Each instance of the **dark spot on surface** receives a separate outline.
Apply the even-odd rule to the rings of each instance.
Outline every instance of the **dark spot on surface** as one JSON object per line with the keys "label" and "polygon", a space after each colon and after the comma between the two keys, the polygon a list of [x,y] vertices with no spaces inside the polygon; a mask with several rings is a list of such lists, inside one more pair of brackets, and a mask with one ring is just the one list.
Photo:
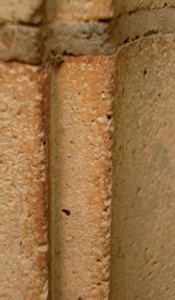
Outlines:
{"label": "dark spot on surface", "polygon": [[119,145],[119,149],[118,147],[119,151],[125,150],[124,149],[124,145]]}
{"label": "dark spot on surface", "polygon": [[109,120],[113,117],[111,115],[106,115],[107,119]]}
{"label": "dark spot on surface", "polygon": [[154,273],[150,272],[148,274],[149,277],[152,277],[152,274]]}
{"label": "dark spot on surface", "polygon": [[147,253],[149,249],[148,248],[147,246],[145,249],[146,254]]}
{"label": "dark spot on surface", "polygon": [[46,145],[46,141],[43,141],[43,145]]}
{"label": "dark spot on surface", "polygon": [[61,211],[63,212],[68,216],[72,215],[70,214],[72,213],[68,210],[64,209]]}
{"label": "dark spot on surface", "polygon": [[146,32],[142,35],[145,37],[156,34],[160,33],[157,31],[159,30],[150,30]]}
{"label": "dark spot on surface", "polygon": [[112,19],[108,18],[101,18],[100,17],[99,22],[106,23],[107,23]]}
{"label": "dark spot on surface", "polygon": [[145,76],[147,74],[147,70],[145,69],[143,73],[144,73]]}
{"label": "dark spot on surface", "polygon": [[105,212],[109,211],[108,210],[108,207],[106,207],[102,210]]}
{"label": "dark spot on surface", "polygon": [[63,55],[67,55],[68,54],[66,50],[64,50],[62,54]]}
{"label": "dark spot on surface", "polygon": [[124,44],[128,43],[130,41],[128,36],[124,41]]}

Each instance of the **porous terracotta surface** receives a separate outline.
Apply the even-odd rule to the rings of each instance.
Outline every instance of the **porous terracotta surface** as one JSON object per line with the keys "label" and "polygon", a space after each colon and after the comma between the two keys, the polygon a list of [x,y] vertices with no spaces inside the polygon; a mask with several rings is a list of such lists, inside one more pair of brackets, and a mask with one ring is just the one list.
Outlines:
{"label": "porous terracotta surface", "polygon": [[59,19],[66,20],[64,21],[75,20],[89,20],[108,19],[113,16],[114,5],[113,4],[113,0],[101,0],[99,3],[99,0],[80,0],[82,1],[74,0],[50,0],[52,1],[47,1],[46,5],[47,17],[48,20]]}
{"label": "porous terracotta surface", "polygon": [[113,2],[114,8],[114,15],[117,16],[122,15],[127,13],[131,13],[137,11],[148,10],[158,8],[171,7],[175,7],[175,1],[173,0],[124,0],[116,0]]}
{"label": "porous terracotta surface", "polygon": [[110,240],[111,206],[111,172],[112,122],[113,100],[114,94],[115,56],[106,57],[102,56],[94,57],[70,57],[57,68],[53,67],[52,72],[50,96],[51,108],[50,150],[51,212],[51,289],[53,300],[62,299],[66,300],[75,299],[95,299],[104,300],[109,298]]}
{"label": "porous terracotta surface", "polygon": [[140,40],[129,45],[120,50],[117,59],[116,95],[114,117],[114,140],[113,161],[114,167],[113,184],[112,227],[111,292],[110,299],[114,300],[118,299],[127,300],[143,299],[166,300],[175,299],[175,286],[174,282],[175,274],[175,206],[174,202],[175,196],[175,82],[175,35],[165,35]]}
{"label": "porous terracotta surface", "polygon": [[73,22],[57,21],[43,27],[42,34],[44,42],[44,60],[51,60],[55,63],[57,61],[56,57],[60,55],[73,55],[77,56],[90,55],[111,55],[116,53],[117,48],[113,32],[114,31],[116,32],[116,26],[114,30],[113,25],[109,22],[100,22],[96,21],[92,22],[87,22],[81,21],[77,22]]}
{"label": "porous terracotta surface", "polygon": [[42,82],[42,74],[40,68],[16,63],[4,63],[0,62],[0,112],[1,116],[0,127],[1,134],[0,155],[1,172],[0,173],[0,264],[1,268],[0,275],[0,298],[4,300],[47,300],[48,286],[48,264],[47,253],[48,249],[47,228],[47,204],[45,198],[45,141],[43,126]]}
{"label": "porous terracotta surface", "polygon": [[43,0],[32,0],[28,1],[22,0],[0,0],[0,23],[9,22],[31,23],[36,24],[41,22],[42,18],[42,12]]}
{"label": "porous terracotta surface", "polygon": [[30,64],[36,64],[41,62],[41,54],[42,52],[40,28],[32,26],[21,25],[17,24],[5,24],[7,25],[0,26],[0,60],[9,61],[17,61],[24,62]]}
{"label": "porous terracotta surface", "polygon": [[120,0],[101,0],[103,1],[95,0],[84,0],[80,1],[76,0],[52,0],[46,2],[47,20],[51,21],[57,19],[66,21],[75,20],[88,20],[86,21],[94,20],[98,20],[102,21],[125,14],[131,13],[140,10],[146,10],[158,8],[169,7],[175,7],[175,0],[124,0],[126,1]]}
{"label": "porous terracotta surface", "polygon": [[116,19],[112,22],[114,23],[113,28],[114,35],[113,39],[115,40],[116,44],[115,50],[117,47],[127,43],[132,42],[138,39],[150,36],[154,36],[158,34],[162,34],[173,33],[175,32],[175,9],[171,7],[165,7],[163,8],[158,8],[146,10],[138,10],[130,14],[125,14],[121,16],[116,20]]}

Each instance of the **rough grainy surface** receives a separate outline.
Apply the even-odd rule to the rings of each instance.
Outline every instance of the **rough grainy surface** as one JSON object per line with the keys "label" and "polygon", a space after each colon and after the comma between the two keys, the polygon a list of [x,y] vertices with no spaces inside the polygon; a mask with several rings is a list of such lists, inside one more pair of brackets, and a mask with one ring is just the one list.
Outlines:
{"label": "rough grainy surface", "polygon": [[47,1],[46,6],[47,16],[47,20],[51,21],[57,19],[66,21],[79,20],[84,20],[88,21],[93,20],[103,20],[107,19],[128,13],[149,9],[161,8],[166,7],[175,7],[175,1],[173,0],[114,0],[116,1],[110,0],[101,0],[103,1],[95,0],[60,0],[54,1],[56,0],[50,0],[52,1]]}
{"label": "rough grainy surface", "polygon": [[107,57],[69,57],[67,61],[52,70],[51,93],[50,169],[51,187],[51,260],[51,290],[54,300],[59,299],[69,300],[74,299],[93,299],[104,300],[109,298],[109,264],[110,224],[111,182],[112,115],[114,90],[115,56]]}
{"label": "rough grainy surface", "polygon": [[113,4],[113,0],[101,0],[99,3],[99,0],[80,0],[82,1],[76,0],[51,0],[46,2],[47,19],[50,21],[57,19],[61,19],[66,21],[75,20],[91,20],[108,19],[113,16],[114,5]]}
{"label": "rough grainy surface", "polygon": [[55,63],[57,54],[90,55],[110,55],[116,53],[118,47],[126,43],[131,42],[139,38],[157,34],[171,33],[175,31],[175,9],[166,7],[162,9],[146,10],[140,11],[130,14],[126,14],[118,18],[108,22],[101,21],[99,22],[93,21],[95,22],[70,22],[58,21],[46,26],[42,27],[42,38],[44,42],[44,47],[45,51],[43,59],[50,59]]}
{"label": "rough grainy surface", "polygon": [[41,62],[41,56],[42,50],[41,43],[40,28],[28,26],[21,25],[7,24],[8,25],[4,25],[0,26],[0,60],[4,60],[8,61],[10,60],[14,60],[31,64],[36,64]]}
{"label": "rough grainy surface", "polygon": [[47,256],[48,247],[47,232],[45,191],[45,161],[44,146],[45,142],[44,137],[42,115],[42,76],[40,68],[14,63],[0,63],[0,129],[1,133],[0,156],[1,169],[0,178],[0,262],[1,269],[0,276],[0,298],[4,300],[47,300],[47,271],[48,267]]}
{"label": "rough grainy surface", "polygon": [[42,16],[42,12],[43,0],[32,0],[28,1],[22,0],[0,0],[0,23],[11,22],[30,23],[36,24],[41,22]]}
{"label": "rough grainy surface", "polygon": [[48,59],[54,60],[54,56],[58,53],[64,54],[83,55],[99,55],[101,54],[108,55],[112,54],[116,52],[116,45],[115,41],[112,36],[113,32],[112,28],[111,23],[101,22],[65,22],[60,21],[54,22],[51,25],[43,27],[42,32],[45,52],[44,59]]}
{"label": "rough grainy surface", "polygon": [[61,21],[56,21],[41,27],[27,26],[16,24],[8,24],[0,26],[0,59],[8,61],[14,60],[33,64],[37,64],[42,61],[51,60],[53,64],[57,64],[59,60],[57,56],[68,54],[79,55],[110,55],[116,53],[118,47],[126,43],[131,42],[141,37],[158,34],[170,33],[175,32],[175,9],[173,8],[167,7],[160,9],[137,11],[131,14],[125,14],[109,22],[101,21],[92,21],[88,22],[80,21],[71,22]]}
{"label": "rough grainy surface", "polygon": [[121,16],[117,19],[110,23],[113,28],[113,34],[111,34],[116,43],[115,50],[119,46],[129,42],[131,42],[137,39],[145,37],[152,35],[170,33],[175,33],[175,9],[173,8],[166,7],[161,9],[147,10],[137,11],[131,14],[125,14]]}
{"label": "rough grainy surface", "polygon": [[136,11],[140,11],[142,10],[159,8],[168,7],[175,7],[175,1],[173,0],[124,0],[117,0],[113,2],[114,8],[114,14],[115,16],[122,15],[126,13],[131,13]]}
{"label": "rough grainy surface", "polygon": [[114,122],[115,126],[114,133],[114,149],[113,160],[114,164],[113,195],[112,247],[111,274],[111,299],[133,300],[140,299],[146,300],[151,299],[172,300],[175,296],[175,287],[174,283],[175,273],[175,221],[175,207],[174,203],[175,195],[175,83],[175,35],[164,35],[164,37],[147,38],[124,48],[119,52],[117,60],[117,74],[116,85],[117,93],[115,103]]}

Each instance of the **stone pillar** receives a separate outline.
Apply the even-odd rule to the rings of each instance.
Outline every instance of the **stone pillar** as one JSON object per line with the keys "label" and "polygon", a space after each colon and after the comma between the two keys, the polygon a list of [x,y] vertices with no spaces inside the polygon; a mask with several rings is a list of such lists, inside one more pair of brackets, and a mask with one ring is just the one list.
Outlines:
{"label": "stone pillar", "polygon": [[[114,137],[113,160],[113,186],[111,260],[111,286],[110,299],[114,300],[157,299],[174,299],[175,291],[175,241],[174,237],[175,231],[175,122],[175,34],[156,34],[155,28],[159,26],[165,30],[165,23],[173,24],[175,13],[173,9],[166,16],[166,8],[158,11],[136,12],[135,17],[147,13],[147,21],[143,19],[144,24],[140,25],[138,31],[146,25],[150,19],[155,21],[149,24],[150,28],[139,40],[139,34],[134,42],[126,39],[125,46],[119,49],[116,66],[116,95],[114,113]],[[158,13],[161,17],[156,19],[151,16]],[[159,25],[162,17],[165,22]],[[137,32],[135,27],[135,36]],[[134,23],[134,15],[132,20]]]}

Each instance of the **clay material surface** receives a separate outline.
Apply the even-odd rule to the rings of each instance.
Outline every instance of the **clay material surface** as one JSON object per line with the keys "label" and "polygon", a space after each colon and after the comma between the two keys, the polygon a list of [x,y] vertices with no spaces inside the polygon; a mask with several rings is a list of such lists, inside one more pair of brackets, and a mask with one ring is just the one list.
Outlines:
{"label": "clay material surface", "polygon": [[113,162],[114,163],[112,221],[111,282],[111,299],[133,300],[138,299],[149,300],[160,300],[174,299],[175,291],[174,279],[175,275],[175,221],[175,207],[174,203],[175,195],[175,90],[175,35],[165,35],[161,37],[146,38],[123,48],[118,55],[117,62],[116,95],[114,117],[114,139]]}
{"label": "clay material surface", "polygon": [[46,2],[47,19],[48,21],[57,20],[63,20],[67,21],[78,20],[91,20],[108,19],[113,16],[114,8],[113,0],[101,0],[99,3],[99,0],[71,0],[67,1],[63,0],[51,0]]}
{"label": "clay material surface", "polygon": [[93,299],[104,300],[109,298],[110,244],[110,227],[111,219],[110,215],[111,195],[111,177],[112,117],[114,90],[115,56],[107,57],[102,56],[92,57],[70,57],[58,67],[53,68],[52,73],[50,96],[51,108],[50,152],[51,212],[51,292],[54,300],[59,299],[67,300],[74,299]]}
{"label": "clay material surface", "polygon": [[17,23],[22,23],[37,24],[41,22],[42,18],[42,12],[43,0],[32,0],[28,1],[22,0],[0,0],[0,23],[10,22]]}
{"label": "clay material surface", "polygon": [[48,249],[47,228],[47,204],[45,198],[45,153],[44,149],[45,145],[45,140],[43,128],[42,101],[42,74],[40,68],[14,63],[0,63],[0,113],[1,117],[0,126],[1,135],[0,154],[0,163],[1,167],[0,178],[0,262],[1,269],[0,276],[0,298],[4,300],[31,300],[47,300],[48,278],[48,258],[47,253]]}
{"label": "clay material surface", "polygon": [[41,62],[41,55],[42,49],[41,44],[40,29],[36,27],[19,25],[6,24],[8,25],[4,25],[0,26],[0,60],[12,61],[13,60],[27,63],[32,64],[37,64]]}
{"label": "clay material surface", "polygon": [[102,21],[99,22],[95,21],[85,22],[81,21],[77,22],[72,22],[58,21],[41,28],[45,52],[44,53],[43,60],[50,60],[55,64],[57,60],[57,54],[62,55],[68,54],[79,55],[108,55],[115,54],[120,46],[122,46],[127,43],[132,42],[138,39],[158,34],[172,33],[175,32],[175,9],[173,8],[165,7],[161,9],[147,10],[137,11],[131,14],[125,14],[108,22]]}
{"label": "clay material surface", "polygon": [[115,41],[116,45],[116,50],[120,46],[129,42],[134,41],[138,39],[159,34],[159,35],[167,33],[175,33],[175,9],[173,8],[165,7],[161,9],[143,10],[134,12],[131,14],[125,14],[121,16],[117,19],[111,22],[111,27],[113,27],[113,33],[111,35]]}
{"label": "clay material surface", "polygon": [[114,15],[117,16],[138,11],[147,10],[153,10],[157,8],[171,7],[175,7],[175,1],[173,0],[116,0],[113,2],[114,8]]}
{"label": "clay material surface", "polygon": [[63,54],[74,55],[99,55],[101,54],[108,55],[112,54],[116,52],[116,47],[115,42],[112,35],[113,33],[113,28],[110,23],[102,22],[67,22],[57,21],[59,22],[54,22],[50,25],[42,28],[42,36],[43,38],[45,51],[44,56],[44,60],[47,59],[55,61],[54,55],[55,57],[57,53]]}
{"label": "clay material surface", "polygon": [[175,30],[175,8],[165,7],[161,9],[143,10],[134,12],[130,14],[125,14],[107,22],[105,20],[84,22],[85,21],[73,21],[69,22],[63,21],[54,21],[50,24],[44,25],[40,27],[30,26],[15,24],[0,25],[0,59],[3,60],[10,61],[14,60],[31,64],[38,64],[42,61],[51,61],[54,65],[58,65],[64,55],[73,55],[77,56],[82,55],[108,55],[115,54],[120,46],[138,39],[157,34],[173,33]]}
{"label": "clay material surface", "polygon": [[68,0],[70,1],[62,0],[52,0],[46,2],[47,19],[48,21],[57,20],[71,21],[80,20],[88,21],[97,20],[108,20],[112,18],[137,11],[148,10],[152,10],[158,8],[171,7],[175,7],[175,1],[173,0],[114,0],[116,1],[110,0],[101,0],[103,1],[95,0],[84,0],[80,1],[76,0]]}

